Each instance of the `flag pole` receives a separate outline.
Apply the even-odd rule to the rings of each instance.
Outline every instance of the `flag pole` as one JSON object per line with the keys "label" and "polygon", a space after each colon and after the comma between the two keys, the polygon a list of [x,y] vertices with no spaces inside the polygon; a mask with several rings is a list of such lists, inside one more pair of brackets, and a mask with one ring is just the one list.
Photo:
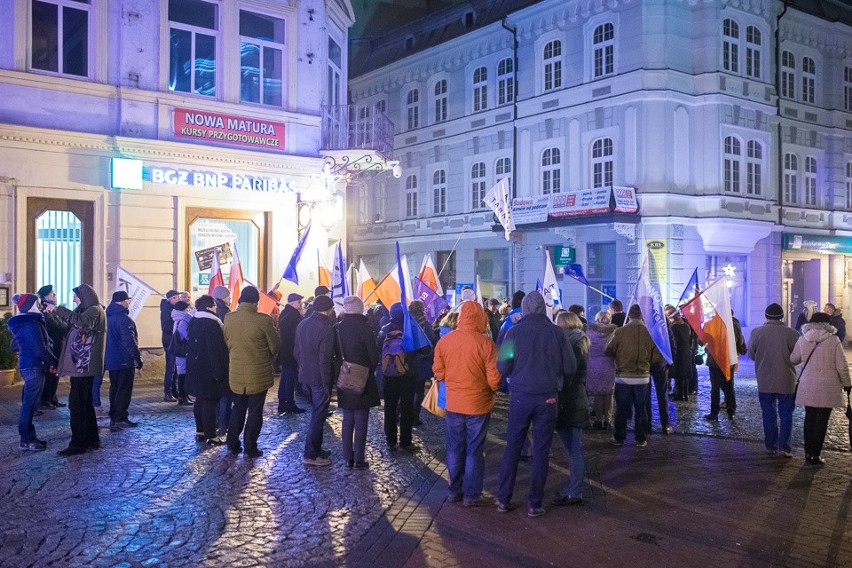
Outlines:
{"label": "flag pole", "polygon": [[120,268],[129,274],[133,275],[137,280],[143,284],[150,290],[160,296],[164,296],[164,294],[160,292],[151,286],[146,282],[137,276],[133,273],[125,269],[119,265],[117,265],[117,268]]}

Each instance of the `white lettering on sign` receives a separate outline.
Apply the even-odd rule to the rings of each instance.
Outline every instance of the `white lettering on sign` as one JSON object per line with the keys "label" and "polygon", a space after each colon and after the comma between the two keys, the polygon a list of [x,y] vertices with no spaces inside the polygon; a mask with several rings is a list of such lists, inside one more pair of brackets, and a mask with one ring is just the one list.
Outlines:
{"label": "white lettering on sign", "polygon": [[231,173],[154,167],[144,167],[143,172],[143,178],[151,183],[158,184],[189,186],[202,189],[226,189],[257,192],[276,193],[291,193],[288,183],[284,179]]}

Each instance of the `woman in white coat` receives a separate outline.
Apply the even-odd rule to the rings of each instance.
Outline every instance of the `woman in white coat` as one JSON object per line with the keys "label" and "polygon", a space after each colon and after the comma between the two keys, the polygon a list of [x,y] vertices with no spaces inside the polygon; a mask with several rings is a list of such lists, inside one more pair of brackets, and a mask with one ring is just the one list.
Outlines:
{"label": "woman in white coat", "polygon": [[808,323],[802,326],[802,337],[798,340],[790,357],[791,363],[795,365],[802,363],[797,389],[796,404],[805,407],[804,436],[806,463],[814,465],[821,465],[825,463],[820,455],[826,434],[832,408],[843,407],[843,391],[850,392],[850,375],[844,351],[834,327],[830,325],[830,315],[820,312],[815,312]]}

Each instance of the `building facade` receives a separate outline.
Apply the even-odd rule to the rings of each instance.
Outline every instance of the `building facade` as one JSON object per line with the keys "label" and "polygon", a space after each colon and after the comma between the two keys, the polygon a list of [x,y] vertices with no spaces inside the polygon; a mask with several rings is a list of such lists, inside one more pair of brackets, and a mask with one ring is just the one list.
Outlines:
{"label": "building facade", "polygon": [[[379,272],[390,268],[395,240],[411,257],[433,254],[447,289],[480,279],[485,296],[507,296],[515,289],[531,289],[544,274],[545,250],[580,264],[594,289],[627,301],[639,276],[645,249],[652,250],[665,301],[676,302],[695,269],[701,282],[727,275],[734,311],[747,327],[762,324],[765,305],[780,300],[789,312],[798,310],[805,299],[838,304],[848,316],[852,279],[852,121],[852,10],[837,3],[715,0],[706,2],[620,0],[604,3],[569,0],[469,2],[354,45],[349,85],[351,102],[358,107],[385,110],[396,126],[395,153],[402,167],[401,179],[377,178],[351,191],[349,236],[350,255]],[[518,226],[509,243],[481,198],[504,176],[511,181]],[[589,316],[609,301],[602,294],[559,275],[564,304],[583,303]],[[618,196],[635,197],[638,208],[618,206]]]}
{"label": "building facade", "polygon": [[[315,215],[311,235],[322,248],[345,234],[338,188],[323,175],[322,142],[330,114],[323,111],[346,102],[348,29],[355,20],[349,0],[0,0],[0,205],[0,239],[10,245],[0,249],[0,286],[12,291],[33,291],[50,282],[56,286],[61,303],[71,304],[71,288],[81,282],[91,283],[105,303],[116,286],[116,271],[120,265],[161,292],[173,288],[190,291],[194,298],[206,291],[213,250],[219,250],[227,280],[229,260],[239,257],[245,279],[267,289],[277,281],[297,240],[298,213]],[[159,346],[157,298],[153,298],[139,317],[140,340],[143,346]],[[305,274],[312,290],[317,276]]]}

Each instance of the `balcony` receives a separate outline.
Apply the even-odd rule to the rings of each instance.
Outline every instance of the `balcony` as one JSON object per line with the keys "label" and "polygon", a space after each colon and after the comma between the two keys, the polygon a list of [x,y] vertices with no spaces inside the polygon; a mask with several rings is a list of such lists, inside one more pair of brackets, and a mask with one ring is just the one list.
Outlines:
{"label": "balcony", "polygon": [[333,173],[344,172],[352,174],[369,171],[375,173],[391,169],[395,164],[392,160],[393,152],[394,126],[385,114],[374,108],[366,106],[346,105],[333,106],[322,105],[322,141],[321,152],[325,157]]}

